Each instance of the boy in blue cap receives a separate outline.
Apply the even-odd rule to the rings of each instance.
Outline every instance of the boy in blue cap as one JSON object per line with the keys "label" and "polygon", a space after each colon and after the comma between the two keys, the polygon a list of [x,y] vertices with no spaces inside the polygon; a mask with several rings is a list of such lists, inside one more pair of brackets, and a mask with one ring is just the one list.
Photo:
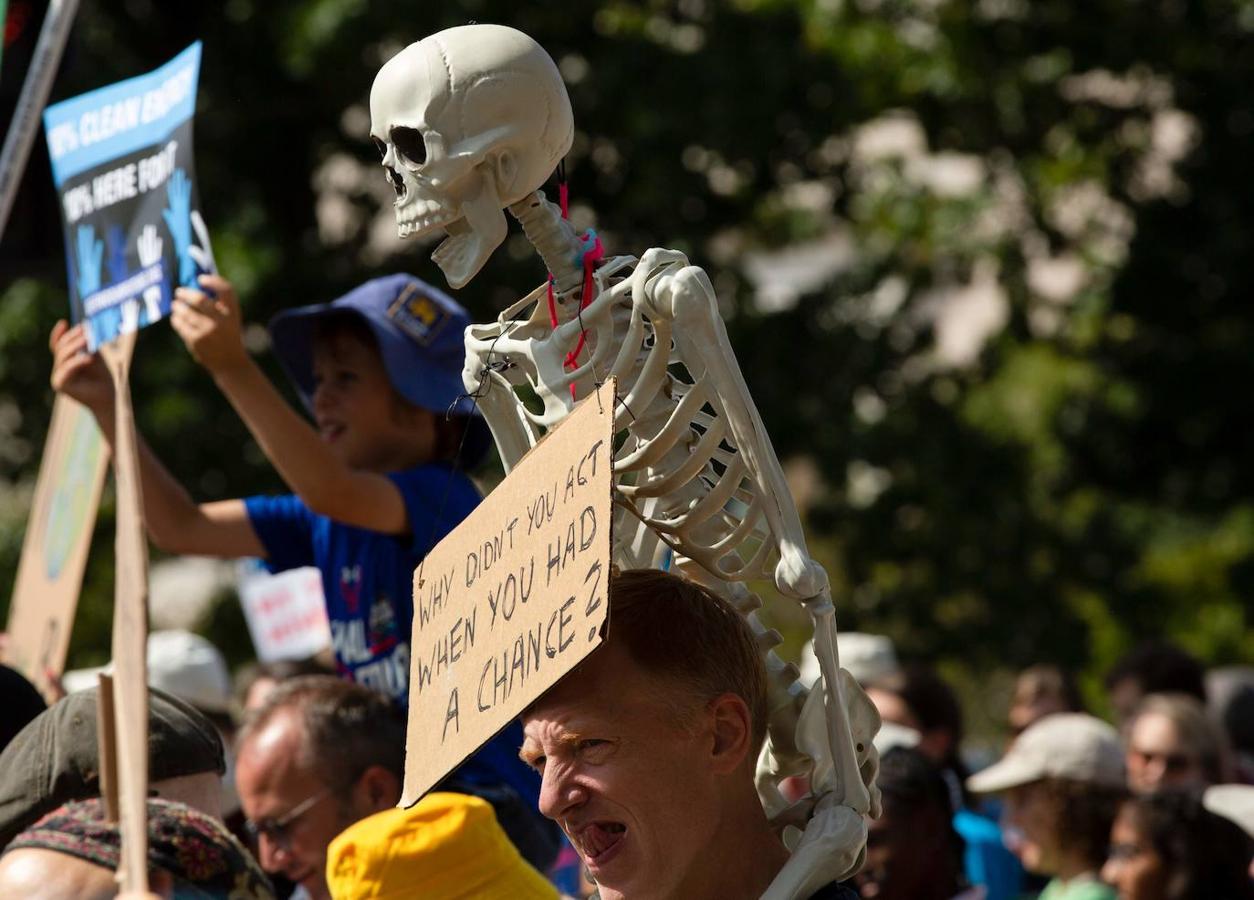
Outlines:
{"label": "boy in blue cap", "polygon": [[[487,426],[462,387],[464,309],[440,291],[407,274],[373,279],[331,303],[283,311],[269,325],[274,350],[313,414],[314,426],[289,406],[243,347],[241,310],[231,283],[217,275],[205,275],[198,280],[203,290],[179,288],[169,320],[196,360],[209,371],[293,493],[196,504],[141,439],[139,449],[145,520],[153,542],[167,552],[229,557],[260,556],[274,572],[314,564],[321,572],[339,673],[407,705],[413,571],[425,554],[478,504],[480,495],[462,469],[481,461],[491,441]],[[52,330],[53,386],[90,408],[111,445],[114,435],[112,383],[99,358],[87,355],[83,329],[62,322]],[[464,780],[483,783],[502,780],[534,802],[539,786],[515,757],[522,735],[515,725],[493,740],[457,774]]]}

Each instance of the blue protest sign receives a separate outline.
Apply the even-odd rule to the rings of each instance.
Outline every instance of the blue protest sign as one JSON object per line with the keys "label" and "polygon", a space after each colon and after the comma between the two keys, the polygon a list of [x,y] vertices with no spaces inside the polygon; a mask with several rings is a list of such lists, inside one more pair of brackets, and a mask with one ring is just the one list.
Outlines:
{"label": "blue protest sign", "polygon": [[197,41],[157,70],[58,103],[44,110],[45,129],[64,230],[73,321],[85,323],[90,351],[124,334],[167,316],[175,286],[194,284],[198,274],[213,270],[212,256],[195,186],[192,127],[202,45]]}

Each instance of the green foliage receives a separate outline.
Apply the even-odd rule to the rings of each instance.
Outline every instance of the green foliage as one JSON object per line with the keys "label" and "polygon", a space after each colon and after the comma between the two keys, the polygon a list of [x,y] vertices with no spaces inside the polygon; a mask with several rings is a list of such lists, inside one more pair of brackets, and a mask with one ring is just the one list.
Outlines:
{"label": "green foliage", "polygon": [[[1254,185],[1248,177],[1254,8],[1249,2],[1006,0],[609,0],[579,8],[482,0],[398,10],[355,0],[236,0],[180,5],[178,13],[145,3],[86,5],[58,98],[150,68],[198,36],[206,45],[196,128],[200,183],[220,265],[240,285],[249,318],[262,323],[284,306],[329,299],[368,276],[404,268],[440,284],[422,248],[385,240],[389,193],[362,125],[372,74],[393,51],[431,31],[476,19],[522,27],[548,48],[567,76],[579,130],[569,163],[576,218],[596,225],[611,253],[678,246],[711,271],[744,370],[782,458],[812,458],[822,482],[805,504],[813,551],[831,572],[842,627],[888,632],[905,655],[938,658],[960,680],[1041,660],[1082,668],[1094,694],[1097,673],[1141,637],[1167,633],[1214,664],[1254,657],[1249,596],[1254,584],[1253,417],[1249,244]],[[142,336],[135,387],[140,424],[171,468],[205,499],[280,487],[232,414],[165,327]],[[60,249],[44,235],[43,256],[20,261],[33,277],[0,285],[0,448],[9,481],[0,506],[0,569],[12,573],[49,407],[45,334],[63,307]],[[514,240],[460,296],[480,320],[541,281],[540,265]],[[75,662],[103,647],[110,569],[108,507],[101,518],[75,643]],[[763,304],[750,263],[767,253],[824,244],[822,278],[785,270],[786,301]],[[790,648],[799,642],[804,623],[782,614]],[[327,175],[336,159],[349,164],[341,181]],[[336,207],[338,226],[318,219]]]}

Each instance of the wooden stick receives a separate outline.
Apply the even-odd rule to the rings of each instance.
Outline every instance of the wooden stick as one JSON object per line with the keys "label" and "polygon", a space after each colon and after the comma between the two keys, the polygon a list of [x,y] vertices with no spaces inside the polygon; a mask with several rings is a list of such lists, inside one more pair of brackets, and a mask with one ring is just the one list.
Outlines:
{"label": "wooden stick", "polygon": [[113,681],[111,676],[100,672],[97,700],[97,720],[100,793],[105,805],[107,820],[116,823],[119,817],[118,806],[119,802],[117,772],[115,714],[115,707],[113,699]]}
{"label": "wooden stick", "polygon": [[119,875],[122,892],[147,893],[147,834],[146,811],[148,771],[148,728],[146,666],[147,611],[147,549],[143,524],[137,448],[129,383],[129,366],[137,335],[132,330],[100,350],[114,382],[116,430],[114,461],[117,501],[115,601],[112,637],[112,653],[114,664],[118,780],[121,844]]}

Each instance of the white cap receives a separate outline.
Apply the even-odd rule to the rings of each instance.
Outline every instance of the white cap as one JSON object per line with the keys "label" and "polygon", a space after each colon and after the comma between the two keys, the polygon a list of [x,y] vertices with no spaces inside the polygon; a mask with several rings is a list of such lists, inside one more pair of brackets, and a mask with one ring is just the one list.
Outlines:
{"label": "white cap", "polygon": [[1125,783],[1124,755],[1117,732],[1106,722],[1084,713],[1056,713],[1040,719],[1021,734],[1000,761],[967,779],[967,788],[976,793],[996,792],[1051,777],[1106,787],[1122,787]]}
{"label": "white cap", "polygon": [[204,637],[185,630],[168,630],[149,633],[147,647],[148,684],[177,697],[203,711],[218,713],[229,713],[231,706],[231,680],[223,654]]}
{"label": "white cap", "polygon": [[[856,632],[837,632],[837,648],[841,667],[848,671],[859,683],[865,685],[891,676],[899,672],[900,668],[892,641],[887,636]],[[818,679],[820,671],[813,649],[813,641],[809,640],[802,648],[799,667],[801,681],[810,686]]]}
{"label": "white cap", "polygon": [[1254,838],[1254,786],[1242,784],[1223,784],[1207,787],[1203,793],[1202,802],[1205,809],[1236,824]]}
{"label": "white cap", "polygon": [[892,749],[903,748],[911,749],[918,745],[922,737],[921,733],[916,729],[893,722],[883,721],[880,728],[873,738],[873,743],[881,758]]}
{"label": "white cap", "polygon": [[[224,657],[213,644],[201,636],[185,630],[152,631],[147,638],[147,676],[148,684],[175,696],[203,711],[213,713],[229,713],[231,706],[231,680]],[[98,673],[112,671],[111,666],[65,672],[63,680],[66,689],[71,692],[95,686]]]}

